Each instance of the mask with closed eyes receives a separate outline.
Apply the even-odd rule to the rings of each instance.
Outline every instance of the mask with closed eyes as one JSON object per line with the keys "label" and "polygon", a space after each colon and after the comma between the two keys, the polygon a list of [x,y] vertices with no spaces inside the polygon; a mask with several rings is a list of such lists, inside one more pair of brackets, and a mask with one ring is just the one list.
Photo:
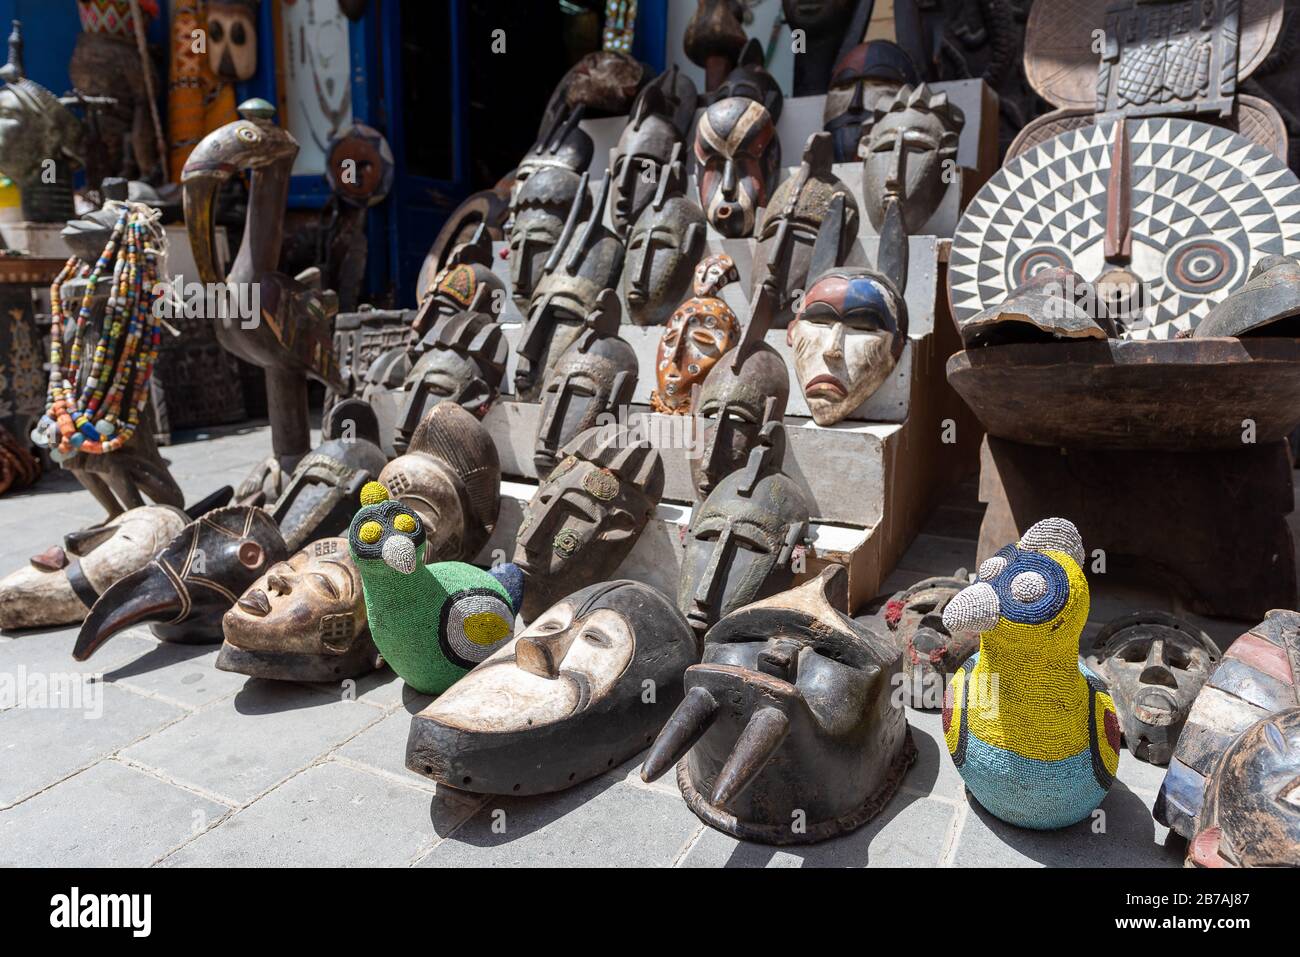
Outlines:
{"label": "mask with closed eyes", "polygon": [[517,535],[513,561],[524,573],[525,583],[522,617],[530,622],[565,595],[615,571],[631,551],[659,503],[663,491],[664,469],[660,454],[646,440],[634,438],[626,429],[600,425],[583,433],[562,449],[560,463],[540,485],[525,511]]}
{"label": "mask with closed eyes", "polygon": [[534,173],[519,191],[508,237],[511,286],[515,300],[525,308],[543,274],[543,268],[562,236],[567,215],[578,196],[582,177],[580,173],[561,168],[545,168]]}
{"label": "mask with closed eyes", "polygon": [[[491,794],[537,794],[563,790],[603,773],[645,748],[682,697],[681,682],[686,668],[698,660],[698,643],[683,619],[664,595],[646,584],[623,580],[586,586],[549,607],[528,629],[489,657],[412,720],[406,755],[406,768],[458,789]],[[645,688],[654,687],[654,695],[647,701]]]}
{"label": "mask with closed eyes", "polygon": [[726,238],[750,237],[755,227],[758,210],[768,205],[769,196],[779,177],[780,163],[780,145],[773,117],[761,103],[740,96],[717,101],[709,106],[698,121],[693,148],[700,203],[709,223]]}
{"label": "mask with closed eyes", "polygon": [[275,564],[245,591],[222,619],[224,641],[215,664],[219,669],[265,679],[295,681],[336,681],[368,673],[377,667],[380,659],[369,633],[362,584],[345,538],[333,537],[317,540],[283,561]]}
{"label": "mask with closed eyes", "polygon": [[449,265],[435,275],[422,295],[420,306],[412,322],[412,338],[418,354],[427,345],[419,341],[441,321],[469,310],[483,311],[497,320],[506,296],[505,285],[487,264],[479,262],[456,262]]}
{"label": "mask with closed eyes", "polygon": [[692,391],[706,376],[723,355],[734,346],[741,334],[740,323],[732,309],[720,296],[720,289],[739,278],[735,264],[727,254],[706,257],[697,267],[694,280],[695,295],[681,304],[670,317],[658,344],[656,360],[657,389],[650,397],[654,411],[670,414],[687,414],[691,411]]}
{"label": "mask with closed eyes", "polygon": [[444,319],[424,338],[429,347],[407,374],[404,381],[405,405],[397,426],[396,448],[400,452],[405,451],[415,430],[427,412],[441,401],[450,399],[481,419],[498,396],[505,369],[508,346],[501,326],[488,313],[469,311]]}
{"label": "mask with closed eyes", "polygon": [[617,235],[626,236],[632,225],[654,198],[670,165],[676,161],[681,148],[681,138],[670,117],[666,115],[668,107],[657,87],[648,87],[637,100],[637,112],[633,113],[610,157],[612,184],[611,220]]}
{"label": "mask with closed eyes", "polygon": [[902,353],[907,333],[907,305],[892,283],[873,270],[864,268],[837,268],[823,274],[808,291],[797,316],[787,329],[787,341],[793,350],[796,376],[816,424],[828,426],[844,419],[865,402],[889,377]]}
{"label": "mask with closed eyes", "polygon": [[682,195],[683,177],[680,164],[673,164],[661,181],[655,199],[639,216],[629,236],[622,279],[622,287],[631,321],[638,325],[657,325],[665,322],[690,291],[693,273],[705,249],[706,227],[703,212],[695,201]]}
{"label": "mask with closed eyes", "polygon": [[858,158],[858,145],[864,133],[869,131],[874,118],[875,105],[882,98],[893,99],[904,85],[916,86],[919,82],[917,71],[909,56],[894,41],[876,39],[852,48],[836,64],[832,71],[823,112],[824,129],[833,136],[835,162],[852,162]]}
{"label": "mask with closed eyes", "polygon": [[812,843],[854,830],[881,811],[896,791],[916,755],[902,706],[894,704],[893,691],[901,674],[901,654],[892,641],[843,613],[847,598],[847,575],[841,566],[830,566],[811,582],[732,612],[709,631],[700,663],[686,670],[685,697],[658,736],[642,767],[643,780],[655,780],[676,763],[678,785],[691,810],[710,826],[741,839],[773,844]]}
{"label": "mask with closed eyes", "polygon": [[510,212],[517,216],[522,194],[530,179],[544,170],[556,170],[573,173],[575,178],[587,170],[591,162],[594,150],[591,138],[579,125],[584,115],[584,108],[580,106],[571,109],[563,108],[543,130],[538,140],[521,161],[516,171],[510,199]]}

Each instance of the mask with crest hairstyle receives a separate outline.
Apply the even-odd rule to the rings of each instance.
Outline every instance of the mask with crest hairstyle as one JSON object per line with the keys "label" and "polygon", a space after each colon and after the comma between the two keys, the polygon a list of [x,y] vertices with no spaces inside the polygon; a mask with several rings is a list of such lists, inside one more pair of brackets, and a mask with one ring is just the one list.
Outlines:
{"label": "mask with crest hairstyle", "polygon": [[707,93],[706,101],[710,105],[729,98],[742,98],[762,104],[774,123],[780,118],[783,105],[783,95],[779,84],[765,66],[765,57],[762,43],[755,38],[750,38],[740,53],[737,64],[722,83]]}
{"label": "mask with crest hairstyle", "polygon": [[658,110],[674,125],[680,140],[685,140],[693,126],[699,97],[697,88],[693,80],[673,64],[640,91],[629,115],[634,115],[640,110],[640,101],[648,96],[656,96],[662,103]]}
{"label": "mask with crest hairstyle", "polygon": [[518,531],[513,562],[523,570],[526,583],[522,616],[530,622],[562,597],[616,570],[632,549],[660,501],[664,483],[664,468],[659,452],[621,427],[599,426],[581,434],[561,450],[561,462],[542,483],[526,508]]}
{"label": "mask with crest hairstyle", "polygon": [[537,285],[516,350],[518,357],[515,376],[515,394],[524,401],[533,401],[546,375],[559,357],[577,337],[587,316],[596,308],[600,292],[616,287],[624,258],[624,243],[603,224],[613,178],[607,169],[595,206],[587,206],[587,174],[583,176],[578,195],[566,221],[564,233],[544,267],[542,279]]}
{"label": "mask with crest hairstyle", "polygon": [[[543,268],[563,235],[566,217],[578,198],[583,176],[568,169],[545,168],[533,174],[519,192],[508,236],[510,254],[509,263],[514,300],[525,308],[543,274]],[[579,204],[581,214],[586,215],[588,211]]]}
{"label": "mask with crest hairstyle", "polygon": [[650,397],[654,411],[671,414],[687,414],[691,411],[692,391],[740,337],[740,324],[732,309],[719,295],[723,287],[738,280],[738,273],[731,257],[724,253],[705,258],[696,268],[694,280],[694,295],[675,310],[664,329],[657,349],[656,370],[658,388]]}
{"label": "mask with crest hairstyle", "polygon": [[406,375],[404,386],[407,397],[397,427],[397,447],[399,452],[405,451],[413,433],[428,410],[446,398],[454,401],[481,419],[497,398],[506,363],[508,346],[502,328],[489,313],[471,310],[443,319],[425,336],[425,342],[431,345]]}
{"label": "mask with crest hairstyle", "polygon": [[668,109],[659,88],[648,86],[638,98],[635,111],[631,116],[610,156],[610,167],[613,180],[610,214],[615,231],[625,237],[632,225],[655,197],[659,184],[680,153],[682,138],[668,113]]}
{"label": "mask with crest hairstyle", "polygon": [[908,54],[892,40],[876,39],[856,46],[847,52],[834,66],[825,100],[823,117],[824,129],[833,136],[835,162],[852,162],[858,158],[858,146],[864,132],[870,129],[877,101],[886,97],[892,100],[904,85],[916,86],[919,82],[919,76]]}
{"label": "mask with crest hairstyle", "polygon": [[420,339],[444,319],[470,309],[487,313],[498,320],[507,295],[505,284],[492,270],[491,236],[482,222],[471,240],[456,247],[449,257],[447,265],[432,278],[420,298],[420,306],[412,323],[412,337],[417,353],[422,351]]}
{"label": "mask with crest hairstyle", "polygon": [[529,150],[517,168],[511,192],[510,207],[511,214],[518,215],[521,195],[529,180],[543,170],[554,170],[571,173],[575,178],[587,170],[593,157],[594,147],[590,136],[579,127],[585,108],[579,106],[572,109],[562,109],[550,124],[546,125],[536,143]]}
{"label": "mask with crest hairstyle", "polygon": [[847,186],[832,173],[832,147],[830,133],[820,132],[812,135],[807,142],[800,168],[776,188],[757,234],[759,245],[755,255],[754,290],[761,284],[770,284],[778,294],[776,326],[786,326],[792,317],[791,309],[801,292],[826,270],[842,264],[858,235],[859,219],[857,204]]}
{"label": "mask with crest hairstyle", "polygon": [[794,352],[795,373],[816,424],[831,425],[844,419],[865,402],[887,379],[901,356],[907,333],[907,305],[892,283],[870,268],[837,268],[823,274],[806,294],[796,320],[787,328],[787,340]]}
{"label": "mask with crest hairstyle", "polygon": [[773,117],[761,104],[753,100],[738,97],[721,100],[709,106],[698,121],[693,148],[700,203],[710,224],[725,237],[740,238],[752,235],[758,210],[768,204],[769,193],[778,179],[780,166],[780,146]]}
{"label": "mask with crest hairstyle", "polygon": [[184,527],[148,564],[113,583],[96,601],[82,625],[72,654],[77,661],[85,661],[113,635],[132,626],[148,623],[158,639],[188,644],[221,641],[221,618],[248,586],[274,563],[287,559],[289,552],[270,514],[258,507],[234,506],[211,511]]}
{"label": "mask with crest hairstyle", "polygon": [[393,497],[420,516],[427,531],[424,561],[472,561],[484,547],[495,525],[499,511],[501,475],[498,450],[489,433],[475,416],[452,401],[441,401],[424,416],[411,439],[409,451],[385,465],[378,479]]}
{"label": "mask with crest hairstyle", "polygon": [[345,538],[332,537],[313,542],[284,561],[273,565],[245,591],[222,619],[224,641],[215,663],[219,669],[265,679],[295,681],[336,681],[368,673],[378,667],[379,655],[369,634],[361,579]]}
{"label": "mask with crest hairstyle", "polygon": [[630,402],[637,382],[638,362],[633,348],[617,335],[619,315],[617,300],[612,290],[605,290],[598,299],[598,309],[588,317],[587,327],[559,359],[544,382],[534,450],[534,460],[538,476],[547,476],[558,463],[559,450],[579,434],[596,425],[604,414],[617,418],[618,407]]}
{"label": "mask with crest hairstyle", "polygon": [[908,235],[919,235],[944,199],[949,187],[949,164],[955,161],[965,114],[942,93],[934,94],[924,83],[916,87],[903,86],[892,100],[883,99],[877,103],[869,133],[862,139],[858,150],[863,162],[863,191],[867,216],[877,231],[881,231],[889,199],[896,199],[901,207],[903,224]]}
{"label": "mask with crest hairstyle", "polygon": [[806,543],[811,509],[800,487],[782,472],[786,438],[783,424],[773,421],[764,426],[757,446],[751,450],[745,467],[722,478],[693,514],[680,573],[677,603],[693,627],[701,636],[723,616],[753,601],[789,588],[795,576],[790,565],[796,548]]}
{"label": "mask with crest hairstyle", "polygon": [[[496,652],[412,720],[406,755],[406,768],[458,789],[491,794],[538,794],[562,790],[601,774],[645,748],[682,696],[682,675],[699,657],[697,640],[669,599],[649,585],[623,580],[588,585],[551,606],[523,633]],[[643,696],[649,681],[656,691],[648,704]]]}
{"label": "mask with crest hairstyle", "polygon": [[637,219],[629,237],[622,286],[632,323],[639,325],[656,325],[665,322],[689,291],[693,273],[705,248],[706,226],[703,213],[697,203],[684,195],[684,173],[679,162],[674,162],[663,175],[655,198]]}
{"label": "mask with crest hairstyle", "polygon": [[9,629],[44,627],[82,622],[99,595],[116,581],[145,566],[156,552],[177,535],[189,520],[187,514],[171,506],[143,506],[119,514],[106,523],[66,535],[63,547],[53,546],[0,581],[0,628]]}
{"label": "mask with crest hairstyle", "polygon": [[754,306],[742,341],[709,371],[702,383],[698,397],[696,435],[702,447],[699,455],[690,457],[692,478],[699,500],[705,499],[721,479],[743,467],[767,423],[783,421],[789,396],[790,373],[781,355],[763,341],[772,313],[773,291],[764,285]]}
{"label": "mask with crest hairstyle", "polygon": [[710,826],[742,839],[774,844],[813,843],[853,830],[880,812],[893,795],[916,754],[902,707],[893,702],[893,690],[901,673],[901,654],[892,641],[844,614],[848,578],[842,566],[831,566],[807,584],[733,611],[709,631],[701,662],[686,671],[684,700],[660,732],[642,767],[643,780],[655,780],[677,763],[677,782],[691,810]]}

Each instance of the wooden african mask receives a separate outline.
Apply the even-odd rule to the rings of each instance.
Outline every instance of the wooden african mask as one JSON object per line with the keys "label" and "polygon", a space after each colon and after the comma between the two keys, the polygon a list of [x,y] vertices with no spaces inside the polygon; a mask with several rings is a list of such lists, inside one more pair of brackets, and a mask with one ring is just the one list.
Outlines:
{"label": "wooden african mask", "polygon": [[892,283],[871,269],[845,267],[826,272],[809,288],[796,319],[787,329],[787,341],[794,352],[795,374],[816,423],[829,426],[844,419],[866,401],[888,379],[901,355],[907,336],[907,305]]}
{"label": "wooden african mask", "polygon": [[938,208],[948,190],[960,136],[965,120],[963,112],[942,93],[933,94],[924,83],[916,87],[902,86],[892,100],[881,100],[876,105],[870,130],[863,138],[858,150],[863,162],[863,194],[868,218],[878,232],[882,228],[888,198],[898,199],[907,235],[918,235]]}
{"label": "wooden african mask", "polygon": [[914,64],[903,49],[890,40],[876,39],[852,48],[834,65],[824,103],[823,128],[833,136],[834,162],[852,162],[858,158],[858,146],[865,129],[869,130],[873,121],[876,103],[884,97],[892,101],[902,86],[917,86],[920,80]]}
{"label": "wooden african mask", "polygon": [[724,80],[736,63],[747,42],[747,35],[737,15],[738,7],[732,0],[699,0],[697,7],[687,25],[683,39],[683,48],[690,60],[706,71],[706,90],[713,90]]}
{"label": "wooden african mask", "polygon": [[694,279],[695,295],[683,303],[674,311],[665,328],[657,349],[656,368],[658,388],[651,396],[651,404],[655,411],[670,414],[687,414],[691,411],[692,391],[707,375],[720,358],[739,340],[741,330],[738,318],[720,295],[721,287],[738,280],[738,273],[731,257],[724,253],[708,257],[697,266]]}
{"label": "wooden african mask", "polygon": [[207,8],[208,55],[211,67],[216,76],[226,82],[245,82],[253,77],[257,69],[257,28],[258,0],[209,0]]}
{"label": "wooden african mask", "polygon": [[792,93],[795,97],[818,95],[826,92],[832,65],[845,39],[857,32],[853,19],[858,3],[854,0],[782,0],[783,15],[792,32],[792,41],[797,37],[802,43],[795,57]]}
{"label": "wooden african mask", "polygon": [[1194,338],[1259,335],[1296,337],[1300,313],[1300,257],[1273,255],[1263,259],[1255,265],[1247,282],[1211,309],[1196,327],[1193,334]]}
{"label": "wooden african mask", "polygon": [[506,298],[505,284],[492,270],[489,264],[479,261],[468,262],[454,261],[436,274],[420,298],[420,306],[411,324],[412,337],[417,355],[432,344],[419,341],[442,320],[473,308],[486,313],[494,319],[498,319]]}
{"label": "wooden african mask", "polygon": [[380,657],[369,634],[362,583],[345,538],[332,537],[313,542],[283,561],[273,565],[247,589],[222,619],[224,641],[215,665],[219,669],[265,679],[292,681],[336,681],[368,673],[378,667]]}
{"label": "wooden african mask", "polygon": [[634,115],[640,110],[640,101],[648,96],[656,96],[663,102],[659,111],[673,123],[681,140],[685,140],[693,126],[698,102],[698,90],[691,78],[680,71],[677,65],[673,64],[643,88],[633,105],[630,115]]}
{"label": "wooden african mask", "polygon": [[709,630],[701,662],[686,671],[684,700],[661,730],[642,767],[642,780],[653,781],[677,763],[677,781],[690,809],[708,825],[739,838],[773,844],[813,843],[853,830],[877,814],[893,796],[916,755],[903,708],[894,702],[894,692],[901,670],[901,654],[892,641],[844,615],[848,578],[841,566],[830,566],[809,583],[736,610]]}
{"label": "wooden african mask", "polygon": [[[588,585],[551,606],[526,629],[412,719],[406,754],[406,768],[462,790],[493,794],[537,794],[563,790],[603,773],[645,748],[682,697],[682,674],[699,658],[698,641],[666,596],[648,585],[624,580]],[[653,682],[654,700],[645,701],[647,682]]]}
{"label": "wooden african mask", "polygon": [[583,107],[563,110],[543,131],[539,139],[520,162],[511,188],[510,213],[518,216],[521,196],[530,179],[543,170],[554,170],[573,173],[575,178],[588,170],[592,159],[594,148],[591,137],[578,126],[584,115]]}
{"label": "wooden african mask", "polygon": [[942,576],[924,579],[895,594],[886,604],[880,617],[902,652],[905,680],[902,686],[904,704],[919,710],[937,710],[942,707],[946,687],[951,676],[979,649],[980,633],[967,630],[950,631],[943,621],[942,614],[947,604],[970,583],[964,569],[952,577]]}
{"label": "wooden african mask", "polygon": [[561,462],[540,485],[525,511],[517,535],[513,561],[524,572],[525,582],[522,617],[531,621],[564,596],[615,571],[631,551],[660,501],[665,480],[661,455],[646,440],[633,437],[625,428],[600,426],[584,432],[561,450]]}
{"label": "wooden african mask", "polygon": [[698,121],[693,148],[700,202],[709,223],[722,235],[731,238],[747,237],[753,233],[758,210],[768,204],[769,193],[778,179],[780,166],[780,145],[774,120],[762,103],[738,97],[719,101],[709,106]]}
{"label": "wooden african mask", "polygon": [[637,111],[632,114],[610,156],[610,167],[613,180],[610,216],[617,235],[625,237],[632,225],[655,197],[670,165],[675,162],[680,152],[682,139],[668,112],[668,107],[657,87],[649,87],[637,101]]}
{"label": "wooden african mask", "polygon": [[753,601],[789,588],[794,583],[791,562],[796,548],[804,544],[808,530],[811,508],[799,485],[781,472],[785,450],[785,432],[782,423],[773,421],[764,426],[757,445],[751,451],[745,467],[722,478],[693,514],[678,584],[678,606],[701,636],[723,616]]}
{"label": "wooden african mask", "polygon": [[424,561],[473,561],[486,543],[496,523],[500,501],[501,471],[497,447],[478,418],[452,400],[439,401],[423,418],[411,438],[408,451],[388,463],[380,473],[379,482],[401,503],[419,515],[427,530]]}
{"label": "wooden african mask", "polygon": [[544,271],[544,267],[562,237],[567,215],[578,198],[580,187],[585,189],[582,175],[571,170],[551,167],[536,171],[520,190],[515,205],[508,236],[511,286],[514,299],[525,306],[531,299]]}
{"label": "wooden african mask", "polygon": [[540,411],[534,449],[534,461],[538,476],[549,475],[558,463],[560,449],[591,427],[618,419],[618,408],[630,402],[637,382],[638,364],[635,352],[627,342],[617,336],[619,314],[613,290],[606,290],[601,296],[601,308],[588,317],[587,328],[561,356],[547,376],[542,389]]}
{"label": "wooden african mask", "polygon": [[149,622],[153,633],[162,640],[188,644],[221,641],[221,619],[238,596],[274,563],[287,559],[289,552],[270,514],[258,507],[234,506],[211,511],[184,527],[147,565],[118,580],[99,596],[82,625],[72,654],[77,661],[87,660],[105,641],[126,628]]}
{"label": "wooden african mask", "polygon": [[761,103],[768,112],[774,123],[780,118],[783,105],[783,95],[779,84],[765,67],[765,56],[762,44],[755,38],[750,38],[742,50],[737,63],[723,82],[706,94],[706,102],[711,105],[729,98],[742,98]]}
{"label": "wooden african mask", "polygon": [[1193,702],[1221,657],[1216,646],[1202,630],[1174,616],[1162,612],[1148,611],[1128,615],[1109,623],[1096,636],[1086,662],[1093,671],[1106,682],[1115,705],[1127,749],[1137,758],[1159,766],[1168,764]]}
{"label": "wooden african mask", "polygon": [[776,189],[766,210],[759,230],[753,277],[754,292],[763,283],[771,284],[777,293],[775,326],[786,326],[792,317],[792,309],[808,286],[825,270],[843,263],[858,235],[859,219],[857,204],[848,187],[832,173],[832,146],[830,133],[820,132],[812,135],[807,142],[801,166]]}
{"label": "wooden african mask", "polygon": [[684,174],[679,163],[675,163],[665,172],[654,200],[639,216],[629,236],[622,279],[622,288],[632,323],[639,325],[656,325],[665,322],[688,293],[695,268],[705,248],[706,226],[703,212],[695,201],[684,196]]}
{"label": "wooden african mask", "polygon": [[637,95],[651,78],[649,68],[628,53],[602,49],[587,54],[571,67],[553,91],[543,115],[541,126],[543,130],[551,126],[567,111],[583,108],[588,116],[620,116],[628,113]]}
{"label": "wooden african mask", "polygon": [[403,387],[407,396],[397,428],[396,448],[405,451],[413,433],[428,410],[445,399],[451,399],[481,419],[496,399],[505,370],[508,346],[502,328],[489,313],[472,310],[442,319],[426,336],[424,342],[430,346],[406,374]]}
{"label": "wooden african mask", "polygon": [[155,553],[175,537],[190,519],[175,507],[155,505],[136,508],[118,514],[109,521],[65,536],[63,547],[55,546],[32,558],[28,564],[0,580],[0,629],[17,629],[80,623],[98,598],[111,584],[145,566]]}

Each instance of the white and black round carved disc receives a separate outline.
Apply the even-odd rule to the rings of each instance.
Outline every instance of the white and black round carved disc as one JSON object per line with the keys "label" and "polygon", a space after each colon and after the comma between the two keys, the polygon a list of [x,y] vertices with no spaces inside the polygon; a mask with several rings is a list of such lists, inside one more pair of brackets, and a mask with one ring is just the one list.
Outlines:
{"label": "white and black round carved disc", "polygon": [[[1225,129],[1182,119],[1155,118],[1128,121],[1131,195],[1132,260],[1126,267],[1144,281],[1146,296],[1141,320],[1130,324],[1131,339],[1169,338],[1194,327],[1210,308],[1247,280],[1252,265],[1270,254],[1300,254],[1300,180],[1272,153]],[[1041,268],[1066,265],[1093,282],[1109,270],[1104,254],[1108,185],[1116,120],[1069,131],[1026,152],[998,171],[972,200],[955,232],[949,267],[949,291],[955,319],[960,324],[980,310],[997,303]]]}

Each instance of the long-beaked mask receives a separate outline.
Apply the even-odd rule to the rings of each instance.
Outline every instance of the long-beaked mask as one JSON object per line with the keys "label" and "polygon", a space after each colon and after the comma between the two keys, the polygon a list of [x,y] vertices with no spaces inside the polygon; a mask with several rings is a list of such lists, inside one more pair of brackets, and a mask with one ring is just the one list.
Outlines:
{"label": "long-beaked mask", "polygon": [[221,618],[247,588],[274,563],[285,560],[289,553],[279,530],[269,513],[258,507],[234,506],[210,511],[184,527],[147,565],[113,583],[96,601],[82,625],[72,654],[77,661],[87,660],[105,641],[126,628],[147,623],[159,639],[181,643],[204,643],[222,640]]}
{"label": "long-beaked mask", "polygon": [[222,619],[224,641],[215,664],[219,669],[265,679],[296,681],[336,681],[368,673],[378,667],[379,657],[369,633],[360,576],[345,538],[331,537],[315,541],[283,561],[274,564],[248,588]]}
{"label": "long-beaked mask", "polygon": [[965,115],[944,93],[933,94],[925,84],[916,87],[903,86],[892,101],[883,100],[877,104],[871,128],[858,147],[863,163],[863,192],[867,216],[877,231],[882,230],[888,199],[899,201],[906,233],[918,236],[947,194]]}
{"label": "long-beaked mask", "polygon": [[445,319],[432,329],[424,340],[430,346],[406,375],[404,385],[407,396],[397,427],[396,448],[400,453],[406,450],[414,432],[429,409],[448,398],[482,419],[498,396],[506,365],[508,345],[502,328],[490,314],[474,309]]}
{"label": "long-beaked mask", "polygon": [[723,478],[693,514],[679,578],[678,605],[700,636],[726,614],[751,602],[789,588],[793,582],[792,560],[797,549],[806,543],[811,510],[806,497],[798,485],[781,471],[785,450],[784,425],[774,421],[765,426],[758,446],[752,450],[745,468]]}
{"label": "long-beaked mask", "polygon": [[656,325],[665,322],[690,291],[693,273],[704,252],[707,229],[703,212],[694,200],[684,195],[684,173],[680,164],[675,162],[668,168],[659,184],[659,191],[650,205],[640,214],[629,236],[622,280],[622,287],[631,321],[638,325]]}
{"label": "long-beaked mask", "polygon": [[692,392],[715,365],[740,340],[741,328],[735,313],[720,295],[722,287],[738,280],[738,273],[731,257],[723,253],[708,257],[698,264],[693,281],[695,295],[681,304],[673,313],[665,327],[657,348],[656,361],[657,388],[651,395],[651,407],[658,412],[684,415],[692,411]]}
{"label": "long-beaked mask", "polygon": [[613,178],[610,216],[617,235],[626,236],[633,224],[656,196],[659,184],[678,155],[682,140],[676,127],[667,113],[668,107],[657,87],[649,87],[638,97],[636,108],[610,155],[610,168]]}
{"label": "long-beaked mask", "polygon": [[542,133],[538,140],[521,161],[516,171],[510,199],[510,212],[517,216],[522,194],[530,179],[544,170],[556,170],[573,173],[575,178],[587,170],[593,157],[594,147],[591,138],[579,125],[584,115],[584,108],[580,106],[570,109],[564,107]]}
{"label": "long-beaked mask", "polygon": [[878,813],[894,794],[916,754],[902,708],[893,702],[893,690],[901,670],[901,654],[892,641],[844,614],[848,586],[843,568],[833,565],[807,584],[737,610],[712,627],[700,662],[686,671],[684,700],[661,731],[643,765],[642,779],[652,781],[677,763],[677,781],[690,809],[708,825],[739,838],[773,844],[813,843],[853,830]]}
{"label": "long-beaked mask", "polygon": [[701,206],[709,223],[726,238],[751,237],[755,226],[758,210],[768,205],[768,197],[778,178],[780,165],[780,146],[773,117],[760,102],[735,96],[709,105],[697,124],[693,150]]}
{"label": "long-beaked mask", "polygon": [[858,145],[864,133],[869,131],[874,118],[876,103],[883,98],[893,99],[902,86],[916,86],[920,81],[915,66],[906,52],[892,40],[876,39],[851,48],[834,66],[825,100],[823,117],[824,129],[833,136],[834,162],[852,162],[858,158]]}
{"label": "long-beaked mask", "polygon": [[762,290],[740,343],[708,372],[699,391],[696,412],[695,436],[700,446],[698,455],[690,457],[691,474],[698,498],[703,501],[724,477],[742,468],[757,445],[768,422],[783,422],[789,395],[790,374],[783,357],[763,341],[772,311],[770,290]]}
{"label": "long-beaked mask", "polygon": [[1115,705],[1128,750],[1138,759],[1167,766],[1193,701],[1221,657],[1217,648],[1206,633],[1175,616],[1153,610],[1125,616],[1108,624],[1100,631],[1086,660],[1089,667],[1106,682]]}
{"label": "long-beaked mask", "polygon": [[729,98],[747,99],[763,105],[775,123],[780,117],[783,105],[783,95],[780,85],[766,68],[763,46],[756,38],[750,38],[741,51],[737,64],[723,82],[706,95],[706,101],[710,105]]}
{"label": "long-beaked mask", "polygon": [[497,521],[500,502],[501,471],[497,447],[481,421],[453,401],[441,401],[427,413],[413,435],[408,452],[386,464],[378,480],[401,503],[419,515],[427,531],[423,560],[427,563],[442,561],[472,561],[484,547]]}
{"label": "long-beaked mask", "polygon": [[766,210],[757,235],[759,246],[755,254],[754,291],[763,283],[771,284],[778,294],[776,327],[788,325],[800,294],[827,269],[842,265],[858,235],[859,219],[857,204],[847,186],[831,172],[832,155],[830,134],[820,132],[812,135],[807,142],[800,168],[777,188]]}
{"label": "long-beaked mask", "polygon": [[[649,585],[623,580],[589,585],[549,607],[528,629],[490,656],[412,720],[406,755],[406,768],[456,788],[488,794],[536,794],[564,790],[605,772],[645,748],[682,697],[682,675],[699,657],[699,644],[681,616],[664,595]],[[646,699],[645,688],[653,687],[654,695]]]}
{"label": "long-beaked mask", "polygon": [[[525,309],[544,273],[544,267],[563,235],[566,218],[578,197],[583,178],[581,174],[568,169],[549,167],[536,171],[519,191],[508,236],[511,286],[514,299]],[[588,211],[580,206],[580,213],[585,216]]]}
{"label": "long-beaked mask", "polygon": [[562,449],[561,462],[541,484],[525,510],[517,535],[513,561],[523,570],[526,582],[522,614],[525,621],[531,621],[564,596],[616,570],[631,551],[659,503],[664,486],[664,468],[660,454],[645,439],[637,439],[625,429],[601,425],[583,433]]}
{"label": "long-beaked mask", "polygon": [[32,558],[29,564],[0,579],[0,628],[9,630],[81,623],[99,596],[116,581],[145,566],[155,553],[175,537],[190,520],[183,511],[169,506],[143,506],[121,513],[106,523],[65,536],[63,547],[55,546]]}
{"label": "long-beaked mask", "polygon": [[612,179],[607,169],[595,206],[585,207],[586,173],[577,199],[569,214],[561,241],[554,249],[544,268],[544,274],[535,291],[516,350],[515,392],[522,400],[534,400],[546,374],[581,331],[586,317],[597,308],[597,299],[603,290],[616,288],[624,257],[624,242],[603,225]]}
{"label": "long-beaked mask", "polygon": [[601,423],[602,417],[617,418],[618,408],[630,402],[637,382],[638,364],[635,352],[627,342],[617,336],[619,315],[618,300],[611,289],[601,294],[598,310],[588,317],[587,328],[559,359],[544,381],[534,451],[534,460],[538,476],[548,475],[558,463],[560,449],[586,430]]}
{"label": "long-beaked mask", "polygon": [[386,457],[380,446],[379,425],[373,409],[362,399],[348,399],[334,405],[322,425],[322,443],[303,458],[295,468],[284,491],[270,509],[289,549],[295,550],[316,539],[345,531],[359,506],[360,491],[366,483],[377,478],[386,463]]}
{"label": "long-beaked mask", "polygon": [[907,332],[907,305],[891,281],[869,268],[838,268],[823,274],[806,293],[798,315],[787,329],[787,340],[794,352],[795,373],[816,424],[831,425],[850,415],[885,382],[902,354]]}

